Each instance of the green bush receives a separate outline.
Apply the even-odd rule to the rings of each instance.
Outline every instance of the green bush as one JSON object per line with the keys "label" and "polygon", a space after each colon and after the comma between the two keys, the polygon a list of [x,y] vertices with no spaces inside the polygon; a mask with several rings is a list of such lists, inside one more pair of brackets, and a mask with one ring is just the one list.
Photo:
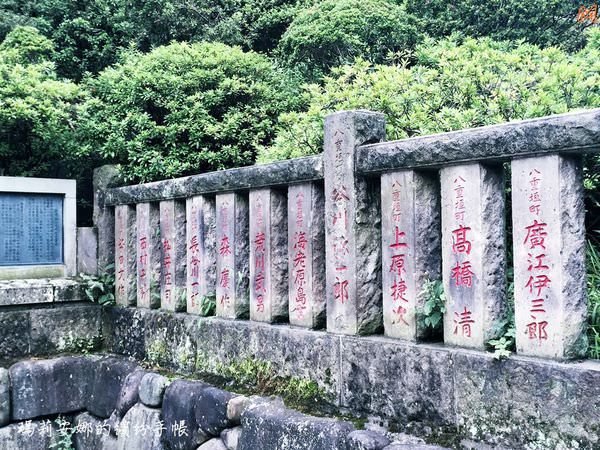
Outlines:
{"label": "green bush", "polygon": [[53,52],[52,42],[40,35],[33,27],[16,27],[0,45],[0,174],[18,176],[67,176],[69,164],[74,154],[75,146],[73,130],[76,126],[76,107],[82,96],[81,90],[75,84],[58,80],[55,71],[53,63],[46,60]]}
{"label": "green bush", "polygon": [[193,44],[173,43],[146,54],[132,53],[125,57],[124,62],[104,71],[96,78],[87,80],[86,86],[92,94],[80,110],[81,155],[98,154],[102,157],[123,163],[124,174],[128,180],[148,181],[249,164],[253,163],[258,149],[270,143],[274,135],[276,118],[281,112],[294,109],[299,97],[292,82],[265,57],[252,52],[245,53],[241,49],[220,44],[201,43]]}
{"label": "green bush", "polygon": [[298,67],[310,79],[316,79],[329,72],[330,68],[351,63],[358,57],[377,63],[384,62],[390,54],[407,51],[413,48],[422,38],[416,18],[412,15],[407,13],[404,7],[382,0],[325,0],[312,7],[301,11],[294,19],[280,41],[278,51],[280,58],[291,67]]}
{"label": "green bush", "polygon": [[409,12],[423,19],[424,30],[430,36],[438,38],[460,32],[469,37],[489,37],[495,40],[521,40],[544,47],[559,46],[569,50],[581,48],[586,41],[582,29],[591,24],[578,24],[576,20],[578,9],[581,5],[590,5],[594,3],[577,0],[542,0],[538,1],[516,0],[487,0],[483,2],[479,0],[406,0],[406,7]]}
{"label": "green bush", "polygon": [[260,153],[259,161],[264,162],[322,152],[323,116],[335,111],[351,109],[368,109],[386,113],[388,139],[398,139],[565,112],[570,110],[600,106],[600,57],[599,44],[600,30],[595,29],[590,32],[590,43],[578,53],[570,55],[556,48],[541,49],[533,45],[493,41],[487,38],[476,40],[469,37],[462,42],[455,37],[441,41],[428,40],[415,51],[417,63],[410,67],[405,64],[387,65],[373,65],[365,61],[335,69],[330,77],[326,77],[322,86],[314,84],[306,86],[305,97],[309,104],[306,111],[287,113],[281,116],[275,144]]}

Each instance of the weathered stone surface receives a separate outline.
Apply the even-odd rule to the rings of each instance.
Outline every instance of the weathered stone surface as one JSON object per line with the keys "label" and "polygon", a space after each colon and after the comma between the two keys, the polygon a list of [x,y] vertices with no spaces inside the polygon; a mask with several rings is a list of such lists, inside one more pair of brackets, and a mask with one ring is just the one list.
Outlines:
{"label": "weathered stone surface", "polygon": [[436,445],[418,444],[406,444],[392,443],[384,448],[383,450],[450,450]]}
{"label": "weathered stone surface", "polygon": [[98,271],[98,240],[96,227],[77,227],[77,273],[79,274],[96,275]]}
{"label": "weathered stone surface", "polygon": [[507,448],[550,448],[554,449],[597,448],[600,443],[600,438],[597,431],[600,420],[600,365],[595,361],[569,364],[517,356],[513,356],[500,363],[488,354],[469,352],[458,352],[453,356],[455,369],[455,396],[460,430],[469,437]]}
{"label": "weathered stone surface", "polygon": [[28,355],[30,350],[30,314],[26,311],[5,311],[0,313],[0,356],[5,358],[9,357],[22,356]]}
{"label": "weathered stone surface", "polygon": [[145,405],[151,407],[159,407],[162,403],[164,392],[169,383],[168,379],[161,375],[154,373],[146,373],[142,379],[139,388],[139,397],[141,402]]}
{"label": "weathered stone surface", "polygon": [[[101,360],[94,364],[94,371],[90,386],[89,394],[86,403],[86,409],[92,414],[101,418],[108,418],[116,407],[121,398],[121,391],[129,375],[140,368],[136,363],[125,359],[108,357]],[[135,378],[128,381],[134,382]],[[124,399],[124,404],[128,400]]]}
{"label": "weathered stone surface", "polygon": [[289,186],[288,191],[288,254],[289,266],[288,270],[289,290],[289,324],[311,328],[321,328],[325,326],[326,320],[326,303],[324,293],[326,289],[325,274],[325,244],[324,223],[325,217],[323,188],[321,183],[313,182]]}
{"label": "weathered stone surface", "polygon": [[115,260],[115,228],[114,208],[106,204],[106,199],[107,189],[121,184],[122,180],[115,165],[105,165],[94,170],[93,175],[93,192],[94,196],[93,205],[93,221],[98,231],[98,270],[103,272],[109,264],[113,264]]}
{"label": "weathered stone surface", "polygon": [[443,167],[449,163],[475,161],[505,161],[513,157],[560,151],[565,152],[595,152],[600,150],[600,108],[587,111],[577,112],[483,127],[419,137],[364,146],[357,150],[356,161],[356,170],[362,174],[370,174],[389,170],[422,167]]}
{"label": "weathered stone surface", "polygon": [[242,414],[244,410],[250,403],[250,399],[244,396],[235,396],[227,401],[227,418],[231,424],[239,425]]}
{"label": "weathered stone surface", "polygon": [[155,201],[176,198],[186,198],[196,195],[238,190],[268,186],[286,186],[292,183],[323,179],[323,165],[321,155],[317,155],[272,163],[218,171],[176,179],[136,185],[110,190],[107,197],[107,204],[132,203],[138,203],[148,201]]}
{"label": "weathered stone surface", "polygon": [[587,305],[585,251],[586,239],[583,179],[580,161],[555,154],[547,156],[512,160],[512,203],[515,288],[515,318],[517,351],[523,354],[559,358],[572,358],[585,357],[587,346]]}
{"label": "weathered stone surface", "polygon": [[136,244],[136,251],[137,265],[136,269],[137,291],[137,307],[158,308],[160,305],[160,288],[159,284],[161,271],[161,240],[159,230],[159,209],[157,205],[153,203],[140,203],[136,205],[136,225],[137,229]]}
{"label": "weathered stone surface", "polygon": [[115,410],[119,417],[123,417],[127,411],[137,403],[139,399],[139,390],[142,379],[147,372],[142,369],[137,369],[127,375],[123,383],[116,403]]}
{"label": "weathered stone surface", "polygon": [[196,350],[198,322],[196,316],[188,314],[176,314],[168,316],[161,314],[147,314],[145,320],[145,346],[148,361],[153,364],[175,372],[188,374],[194,372],[196,365]]}
{"label": "weathered stone surface", "polygon": [[135,210],[132,206],[126,205],[119,205],[115,207],[115,223],[114,227],[115,233],[115,300],[117,305],[126,306],[132,306],[136,304],[136,243]]}
{"label": "weathered stone surface", "polygon": [[215,200],[204,196],[195,196],[186,200],[187,254],[187,313],[202,314],[202,305],[207,298],[216,298],[216,251],[215,247],[216,233]]}
{"label": "weathered stone surface", "polygon": [[0,306],[6,306],[30,304],[41,303],[51,303],[54,299],[54,290],[47,280],[33,281],[35,280],[12,280],[8,281],[0,281]]}
{"label": "weathered stone surface", "polygon": [[214,438],[201,445],[197,450],[227,450],[227,449],[225,445],[221,439],[217,438]]}
{"label": "weathered stone surface", "polygon": [[441,252],[440,242],[441,238],[440,222],[439,187],[438,182],[432,175],[409,171],[399,171],[381,175],[382,260],[383,310],[384,328],[386,336],[415,340],[427,337],[428,329],[422,326],[418,316],[423,307],[425,301],[422,294],[425,280],[440,280]]}
{"label": "weathered stone surface", "polygon": [[140,404],[136,404],[125,415],[119,426],[117,450],[163,450],[164,447],[161,441],[161,427],[161,411],[158,409],[152,409]]}
{"label": "weathered stone surface", "polygon": [[444,316],[444,342],[448,344],[483,349],[487,341],[496,337],[500,330],[499,323],[504,319],[505,309],[506,278],[504,188],[503,169],[487,167],[479,164],[470,164],[444,168],[440,171],[442,203],[442,233],[443,279],[446,298],[446,312]]}
{"label": "weathered stone surface", "polygon": [[195,412],[196,422],[204,433],[211,436],[219,436],[221,432],[230,425],[227,413],[228,403],[235,395],[212,386],[205,389],[200,391],[196,399]]}
{"label": "weathered stone surface", "polygon": [[242,431],[242,427],[238,426],[238,427],[226,429],[221,434],[221,439],[227,450],[237,450],[239,445],[239,441],[241,436]]}
{"label": "weathered stone surface", "polygon": [[54,278],[47,281],[53,288],[54,293],[53,294],[55,303],[85,301],[89,301],[85,293],[85,287],[81,280],[65,278]]}
{"label": "weathered stone surface", "polygon": [[326,233],[326,266],[327,330],[347,334],[371,334],[379,331],[382,325],[380,221],[380,203],[379,186],[372,180],[356,177],[354,171],[354,158],[356,146],[385,139],[385,121],[383,115],[364,111],[350,111],[331,114],[325,118],[324,154]]}
{"label": "weathered stone surface", "polygon": [[9,374],[8,370],[4,368],[0,368],[0,427],[7,425],[10,421],[10,383]]}
{"label": "weathered stone surface", "polygon": [[3,450],[47,450],[52,445],[58,441],[58,431],[55,425],[47,421],[32,421],[34,422],[16,423],[0,428],[0,448]]}
{"label": "weathered stone surface", "polygon": [[161,269],[160,286],[161,308],[170,311],[184,311],[186,306],[185,288],[186,284],[186,268],[185,264],[186,258],[185,217],[185,204],[179,201],[169,200],[160,202],[160,228],[161,250]]}
{"label": "weathered stone surface", "polygon": [[117,450],[117,439],[109,434],[108,428],[105,421],[97,418],[87,412],[83,412],[75,417],[73,424],[75,431],[72,438],[74,446],[77,450]]}
{"label": "weathered stone surface", "polygon": [[144,337],[146,332],[144,318],[145,318],[144,309],[138,308],[103,308],[102,315],[104,345],[110,352],[122,355],[131,356],[137,359],[142,360],[146,358],[146,346]]}
{"label": "weathered stone surface", "polygon": [[327,449],[344,449],[346,445],[346,436],[355,429],[350,423],[337,420],[311,417],[286,408],[281,401],[255,402],[245,410],[242,416],[242,433],[238,446],[238,450],[277,450],[285,448],[290,450]]}
{"label": "weathered stone surface", "polygon": [[249,313],[249,223],[247,198],[239,194],[230,193],[216,195],[216,236],[217,265],[216,280],[217,285],[216,312],[217,316],[229,318],[247,318]]}
{"label": "weathered stone surface", "polygon": [[455,421],[453,369],[452,354],[446,349],[433,346],[411,344],[407,341],[398,341],[393,339],[380,337],[340,339],[341,350],[340,375],[340,404],[354,411],[362,411],[374,413],[386,417],[396,417],[417,418],[431,423],[446,424]]}
{"label": "weathered stone surface", "polygon": [[44,355],[59,352],[74,352],[89,351],[97,348],[101,345],[102,331],[101,308],[97,305],[92,304],[77,306],[65,306],[52,309],[33,309],[29,312],[30,320],[30,328],[27,332],[30,337],[30,355]]}
{"label": "weathered stone surface", "polygon": [[389,444],[390,444],[390,440],[380,433],[374,431],[362,430],[358,430],[350,433],[347,438],[347,450],[381,450]]}
{"label": "weathered stone surface", "polygon": [[[176,380],[169,385],[165,392],[162,409],[162,415],[166,431],[162,434],[161,441],[164,446],[171,450],[193,450],[200,445],[207,441],[210,438],[200,429],[196,420],[195,409],[196,402],[201,392],[209,386],[201,382],[197,382],[181,380]],[[180,432],[182,423],[186,428],[186,433]]]}
{"label": "weathered stone surface", "polygon": [[48,415],[69,413],[85,409],[88,398],[89,390],[88,386],[95,368],[94,359],[81,357],[63,357],[47,360],[31,360],[18,362],[10,367],[9,372],[11,383],[11,420],[25,420]]}
{"label": "weathered stone surface", "polygon": [[288,316],[288,266],[287,243],[287,203],[285,194],[281,191],[270,189],[250,190],[249,198],[250,222],[250,320],[272,323],[284,321]]}

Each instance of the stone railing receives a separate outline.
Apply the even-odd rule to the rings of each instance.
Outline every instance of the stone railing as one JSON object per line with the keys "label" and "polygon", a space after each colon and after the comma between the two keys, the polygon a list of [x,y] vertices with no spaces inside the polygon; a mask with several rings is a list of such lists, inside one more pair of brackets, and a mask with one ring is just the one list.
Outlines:
{"label": "stone railing", "polygon": [[[423,287],[427,280],[443,280],[445,294],[444,343],[482,350],[489,339],[496,337],[507,311],[507,204],[512,208],[512,224],[516,334],[518,354],[564,359],[584,356],[586,347],[585,237],[581,154],[600,150],[600,109],[385,143],[385,121],[382,115],[365,111],[340,112],[326,117],[323,155],[107,190],[99,212],[99,252],[109,256],[114,244],[117,304],[200,314],[205,301],[215,298],[217,317],[265,322],[282,322],[344,334],[384,334],[392,338],[417,341],[428,337],[419,315],[425,299]],[[511,166],[511,202],[505,200],[504,163]]]}

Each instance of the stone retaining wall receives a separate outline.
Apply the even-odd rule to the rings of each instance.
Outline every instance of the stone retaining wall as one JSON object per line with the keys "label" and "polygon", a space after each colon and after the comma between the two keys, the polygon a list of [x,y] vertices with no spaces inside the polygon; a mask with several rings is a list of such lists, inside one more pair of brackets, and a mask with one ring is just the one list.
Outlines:
{"label": "stone retaining wall", "polygon": [[322,450],[371,450],[438,449],[403,437],[403,441],[393,442],[380,432],[355,430],[352,424],[340,420],[308,416],[286,408],[280,399],[240,396],[211,386],[203,382],[178,379],[172,380],[144,369],[134,362],[123,358],[90,356],[86,357],[63,357],[47,360],[29,360],[16,363],[8,369],[0,369],[0,449],[45,450],[58,442],[70,439],[75,449],[86,450]]}
{"label": "stone retaining wall", "polygon": [[170,370],[191,374],[195,372],[219,373],[220,367],[251,358],[270,362],[280,376],[294,376],[314,381],[335,399],[337,405],[363,417],[374,416],[403,423],[417,421],[434,427],[450,426],[466,437],[505,448],[557,449],[596,448],[600,443],[597,431],[600,427],[600,363],[592,361],[566,363],[514,355],[500,362],[489,353],[434,344],[414,343],[378,336],[346,336],[285,325],[272,325],[249,321],[199,317],[191,314],[174,314],[156,310],[117,307],[106,310],[103,320],[107,351],[150,361]]}

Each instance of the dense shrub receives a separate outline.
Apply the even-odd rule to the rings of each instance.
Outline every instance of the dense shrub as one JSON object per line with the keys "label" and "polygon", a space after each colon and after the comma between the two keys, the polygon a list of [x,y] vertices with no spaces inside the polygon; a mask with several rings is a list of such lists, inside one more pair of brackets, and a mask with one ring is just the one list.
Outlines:
{"label": "dense shrub", "polygon": [[299,67],[309,79],[315,79],[328,72],[331,67],[352,63],[358,56],[377,64],[383,62],[390,54],[407,51],[413,48],[422,38],[416,18],[406,12],[403,6],[399,6],[384,0],[324,0],[315,6],[302,11],[294,19],[282,38],[278,49],[280,57],[290,66]]}
{"label": "dense shrub", "polygon": [[49,176],[66,175],[67,163],[74,152],[73,130],[76,123],[76,105],[82,96],[80,90],[75,84],[58,80],[56,76],[53,63],[45,59],[52,54],[53,44],[31,27],[16,27],[0,45],[0,170],[4,175],[23,176]]}
{"label": "dense shrub", "polygon": [[600,30],[594,29],[590,34],[590,43],[578,53],[570,55],[556,48],[541,49],[534,45],[495,42],[487,38],[477,40],[469,38],[461,42],[453,38],[437,42],[430,40],[416,49],[417,64],[410,67],[403,65],[373,65],[365,61],[335,69],[332,76],[326,78],[323,86],[314,84],[307,87],[305,93],[309,106],[305,112],[293,112],[282,115],[275,145],[262,152],[259,158],[261,162],[321,152],[323,117],[333,111],[363,108],[382,112],[386,114],[388,138],[395,139],[560,113],[579,108],[600,106]]}
{"label": "dense shrub", "polygon": [[568,50],[580,49],[586,41],[582,29],[591,24],[579,24],[575,21],[580,6],[585,5],[591,6],[592,2],[585,2],[581,0],[541,0],[537,1],[519,0],[452,0],[406,0],[405,4],[408,11],[423,19],[424,30],[429,36],[440,37],[459,32],[471,37],[490,37],[495,40],[523,40],[542,47],[553,46],[560,46]]}
{"label": "dense shrub", "polygon": [[103,157],[123,162],[125,176],[131,180],[146,181],[253,163],[258,149],[271,142],[277,117],[281,112],[295,109],[299,95],[294,90],[294,84],[265,57],[252,52],[245,53],[241,49],[220,44],[200,43],[194,45],[174,43],[146,54],[132,53],[125,58],[124,62],[104,71],[96,78],[86,81],[91,96],[81,109],[80,131],[83,154],[99,154]]}

